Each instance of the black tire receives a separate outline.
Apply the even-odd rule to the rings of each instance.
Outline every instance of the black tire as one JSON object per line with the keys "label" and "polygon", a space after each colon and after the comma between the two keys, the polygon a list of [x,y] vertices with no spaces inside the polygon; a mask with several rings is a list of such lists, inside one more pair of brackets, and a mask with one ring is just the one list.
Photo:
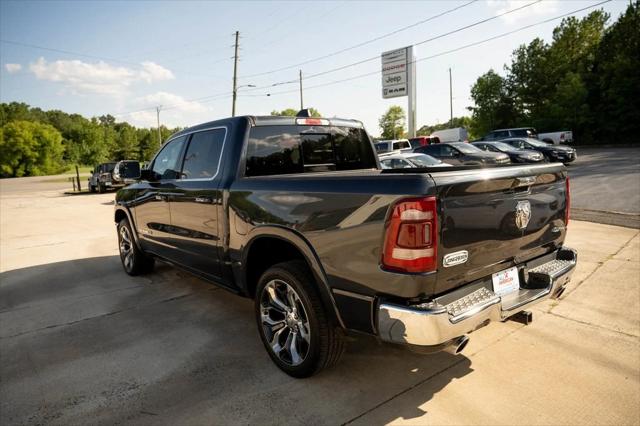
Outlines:
{"label": "black tire", "polygon": [[[258,283],[254,305],[259,334],[267,352],[275,364],[283,371],[293,377],[302,378],[311,376],[336,363],[344,351],[344,336],[342,330],[335,325],[326,311],[319,296],[315,280],[304,261],[291,261],[276,264],[264,273]],[[292,314],[302,320],[291,328],[287,322],[291,311],[287,314],[271,301],[270,292],[274,290],[274,282],[288,290],[282,283],[293,289],[297,298],[293,304],[299,308],[300,302],[303,309],[296,315],[295,308]],[[281,311],[285,319],[279,321],[284,325],[278,329],[272,328],[263,321],[263,315],[267,312],[273,322],[272,316]],[[291,336],[293,336],[293,345],[302,360],[296,364],[290,350],[288,358],[284,352]],[[282,348],[279,353],[275,352],[270,342],[276,342],[275,345]],[[288,292],[284,300],[290,303]],[[308,340],[304,340],[305,326]],[[304,326],[304,316],[307,320]]]}
{"label": "black tire", "polygon": [[144,254],[137,246],[133,238],[133,232],[131,227],[127,218],[123,218],[117,225],[118,244],[121,262],[126,273],[132,276],[148,273],[152,271],[155,263],[155,259]]}
{"label": "black tire", "polygon": [[94,185],[90,185],[89,188],[91,193],[95,193],[96,191],[96,187]]}
{"label": "black tire", "polygon": [[98,189],[99,193],[103,193],[106,192],[106,186],[104,184],[100,183],[98,185]]}

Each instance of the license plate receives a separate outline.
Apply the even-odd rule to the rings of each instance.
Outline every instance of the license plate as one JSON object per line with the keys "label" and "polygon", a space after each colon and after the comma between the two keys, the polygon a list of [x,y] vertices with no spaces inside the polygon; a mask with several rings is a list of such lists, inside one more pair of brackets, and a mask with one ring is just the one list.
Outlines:
{"label": "license plate", "polygon": [[514,267],[492,274],[493,290],[497,295],[505,295],[519,289],[519,275],[517,267]]}

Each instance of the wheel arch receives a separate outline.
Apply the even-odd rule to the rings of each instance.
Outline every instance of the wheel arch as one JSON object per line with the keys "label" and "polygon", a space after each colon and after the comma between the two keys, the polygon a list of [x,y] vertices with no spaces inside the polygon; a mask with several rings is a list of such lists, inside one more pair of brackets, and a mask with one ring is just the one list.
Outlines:
{"label": "wheel arch", "polygon": [[130,225],[132,232],[134,241],[138,249],[142,250],[139,242],[136,228],[135,223],[131,214],[129,210],[121,206],[116,206],[114,213],[114,220],[117,225],[121,220],[126,218]]}
{"label": "wheel arch", "polygon": [[255,292],[260,276],[270,267],[278,263],[290,260],[302,260],[306,263],[314,277],[322,301],[327,311],[340,326],[344,329],[344,324],[340,315],[334,298],[331,292],[326,274],[317,255],[308,241],[300,234],[288,228],[273,226],[264,226],[254,228],[242,253],[240,274],[244,292],[251,298],[255,297]]}

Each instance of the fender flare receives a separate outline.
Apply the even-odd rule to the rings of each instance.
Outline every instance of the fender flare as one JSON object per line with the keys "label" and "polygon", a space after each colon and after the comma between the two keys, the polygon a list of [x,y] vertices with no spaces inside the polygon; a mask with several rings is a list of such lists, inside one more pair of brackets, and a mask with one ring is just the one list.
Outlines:
{"label": "fender flare", "polygon": [[128,208],[122,205],[116,204],[114,211],[114,220],[117,227],[118,221],[115,219],[119,211],[124,212],[130,224],[133,236],[134,242],[139,250],[143,251],[139,241],[139,240],[136,226],[130,211]]}
{"label": "fender flare", "polygon": [[254,242],[263,237],[277,238],[293,245],[303,256],[316,280],[318,289],[322,300],[327,308],[332,308],[334,318],[343,329],[346,328],[340,314],[329,284],[328,279],[319,258],[309,242],[302,234],[290,228],[274,225],[255,226],[247,235],[247,243],[242,250],[241,257],[242,272],[243,276],[242,281],[246,292],[247,282],[246,278],[247,272],[245,267],[250,250]]}

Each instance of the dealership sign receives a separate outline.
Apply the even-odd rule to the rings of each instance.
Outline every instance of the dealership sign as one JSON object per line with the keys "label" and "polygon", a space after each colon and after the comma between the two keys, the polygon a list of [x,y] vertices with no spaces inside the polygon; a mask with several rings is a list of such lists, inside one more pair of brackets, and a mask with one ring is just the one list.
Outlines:
{"label": "dealership sign", "polygon": [[382,53],[381,57],[382,73],[382,96],[384,99],[408,96],[408,101],[407,117],[408,119],[408,137],[415,137],[416,131],[416,59],[414,55],[414,46],[409,46],[402,48],[393,50]]}
{"label": "dealership sign", "polygon": [[411,46],[406,48],[398,49],[382,53],[381,59],[382,65],[382,92],[383,98],[391,98],[403,96],[407,96],[408,92],[410,55]]}

